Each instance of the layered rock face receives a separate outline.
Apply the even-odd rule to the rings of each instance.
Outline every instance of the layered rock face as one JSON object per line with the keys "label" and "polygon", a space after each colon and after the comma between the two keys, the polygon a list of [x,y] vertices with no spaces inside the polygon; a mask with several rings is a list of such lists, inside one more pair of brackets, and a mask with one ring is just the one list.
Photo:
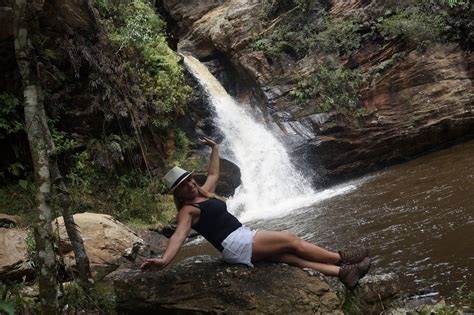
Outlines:
{"label": "layered rock face", "polygon": [[[189,1],[178,4],[173,1],[163,1],[170,15],[178,23],[180,38],[178,49],[190,52],[199,58],[208,60],[218,56],[225,56],[237,70],[244,80],[251,81],[257,88],[256,97],[260,99],[262,110],[270,124],[285,140],[296,158],[308,168],[317,170],[328,183],[363,174],[389,164],[413,158],[430,150],[445,146],[462,139],[472,138],[474,134],[474,93],[472,88],[473,56],[454,44],[436,44],[421,52],[406,50],[395,42],[366,44],[346,62],[362,70],[386,63],[392,63],[369,83],[362,92],[360,102],[367,114],[353,124],[338,124],[334,113],[320,113],[310,108],[301,108],[288,93],[295,89],[297,75],[311,72],[318,63],[318,56],[309,55],[299,60],[280,62],[270,61],[264,53],[247,48],[253,35],[267,31],[268,25],[264,25],[258,16],[259,2],[251,0],[229,0],[220,4],[216,2],[202,4],[198,1]],[[338,16],[355,9],[363,9],[368,1],[331,1],[328,13]],[[396,54],[404,52],[407,57],[396,59]]]}

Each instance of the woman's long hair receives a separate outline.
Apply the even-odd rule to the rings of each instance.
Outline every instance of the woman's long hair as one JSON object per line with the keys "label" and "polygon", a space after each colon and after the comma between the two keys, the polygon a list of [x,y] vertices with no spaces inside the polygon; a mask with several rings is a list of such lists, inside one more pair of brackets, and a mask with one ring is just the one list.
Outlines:
{"label": "woman's long hair", "polygon": [[[211,198],[223,201],[224,202],[226,202],[226,199],[223,197],[216,194],[212,192],[210,192],[197,185],[197,187],[199,195],[200,195],[207,198]],[[176,207],[178,211],[185,205],[185,201],[178,197],[177,197],[175,193],[173,193],[174,202]]]}

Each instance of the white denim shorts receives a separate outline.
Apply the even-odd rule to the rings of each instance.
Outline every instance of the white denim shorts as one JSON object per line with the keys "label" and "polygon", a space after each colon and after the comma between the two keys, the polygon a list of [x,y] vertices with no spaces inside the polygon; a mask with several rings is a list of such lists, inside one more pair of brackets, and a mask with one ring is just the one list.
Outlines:
{"label": "white denim shorts", "polygon": [[256,230],[252,230],[245,226],[241,226],[230,234],[223,240],[221,244],[223,248],[224,248],[222,252],[223,256],[223,260],[228,263],[238,263],[245,264],[253,268],[253,264],[251,263],[253,238],[257,232]]}

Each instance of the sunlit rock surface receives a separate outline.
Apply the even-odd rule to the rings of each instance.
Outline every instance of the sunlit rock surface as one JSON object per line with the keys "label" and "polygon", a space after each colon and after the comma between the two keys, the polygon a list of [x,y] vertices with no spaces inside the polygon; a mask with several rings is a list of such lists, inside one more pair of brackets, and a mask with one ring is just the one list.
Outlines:
{"label": "sunlit rock surface", "polygon": [[[87,213],[74,214],[74,220],[83,239],[86,252],[90,262],[91,271],[94,279],[100,279],[109,273],[121,267],[129,267],[133,265],[138,265],[146,258],[150,257],[150,247],[137,234],[124,225],[108,215],[92,213]],[[60,216],[57,220],[59,228],[60,250],[65,264],[68,269],[75,270],[75,263],[73,250],[65,229],[63,218]],[[56,220],[52,225],[56,227]]]}

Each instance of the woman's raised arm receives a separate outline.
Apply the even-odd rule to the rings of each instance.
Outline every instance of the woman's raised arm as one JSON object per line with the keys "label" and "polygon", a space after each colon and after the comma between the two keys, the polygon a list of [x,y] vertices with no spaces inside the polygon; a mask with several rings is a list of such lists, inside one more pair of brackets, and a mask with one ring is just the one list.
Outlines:
{"label": "woman's raised arm", "polygon": [[211,147],[211,153],[210,160],[208,168],[208,175],[206,180],[202,187],[204,189],[210,192],[214,192],[216,188],[220,173],[219,155],[218,151],[218,147],[216,143],[212,140],[208,138],[205,137],[199,140],[201,144],[207,145]]}

